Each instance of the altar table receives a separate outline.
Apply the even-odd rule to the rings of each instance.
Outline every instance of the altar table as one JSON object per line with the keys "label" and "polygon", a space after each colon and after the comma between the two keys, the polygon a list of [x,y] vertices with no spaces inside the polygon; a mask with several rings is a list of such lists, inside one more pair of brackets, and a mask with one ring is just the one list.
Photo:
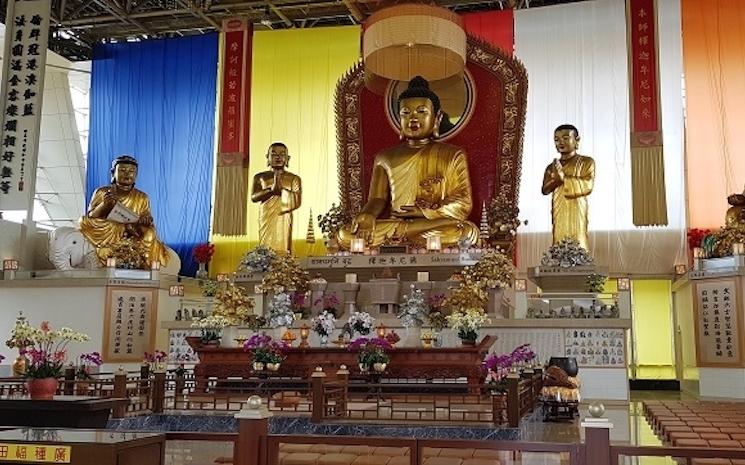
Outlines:
{"label": "altar table", "polygon": [[33,400],[27,397],[0,396],[0,425],[17,426],[50,427],[89,428],[105,428],[112,410],[119,405],[128,403],[128,399],[90,397],[84,396],[56,396],[51,400]]}
{"label": "altar table", "polygon": [[[478,384],[484,376],[482,363],[497,338],[493,336],[487,336],[475,346],[440,348],[405,347],[395,347],[387,352],[390,358],[385,377],[397,379],[447,379],[466,378],[470,384]],[[352,376],[356,377],[361,375],[358,365],[358,353],[342,347],[320,347],[300,348],[295,347],[285,350],[286,357],[276,375],[308,378],[318,365],[329,375],[334,375],[341,365],[346,365]],[[199,362],[195,367],[195,376],[198,380],[213,377],[219,378],[238,377],[249,378],[252,374],[251,354],[240,348],[227,348],[202,345],[198,337],[188,337],[187,342],[199,356]]]}

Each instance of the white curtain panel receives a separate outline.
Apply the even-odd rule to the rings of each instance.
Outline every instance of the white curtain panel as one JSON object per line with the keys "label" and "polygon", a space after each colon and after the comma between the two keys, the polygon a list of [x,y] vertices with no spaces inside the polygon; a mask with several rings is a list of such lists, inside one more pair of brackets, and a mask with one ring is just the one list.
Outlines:
{"label": "white curtain panel", "polygon": [[520,268],[538,265],[542,254],[551,244],[550,196],[540,194],[544,168],[558,155],[553,144],[553,131],[559,124],[568,123],[578,127],[581,139],[579,153],[594,157],[596,164],[595,188],[590,197],[589,226],[591,251],[599,265],[608,267],[612,273],[630,273],[636,275],[666,275],[672,273],[675,264],[685,262],[685,220],[682,141],[683,119],[681,80],[682,68],[679,0],[660,0],[659,27],[662,110],[665,150],[667,195],[670,224],[662,228],[637,228],[632,224],[629,131],[629,88],[625,16],[625,2],[621,0],[600,0],[548,7],[520,10],[515,13],[515,54],[526,66],[529,77],[528,105],[520,193],[520,217],[530,223],[520,228],[518,256]]}

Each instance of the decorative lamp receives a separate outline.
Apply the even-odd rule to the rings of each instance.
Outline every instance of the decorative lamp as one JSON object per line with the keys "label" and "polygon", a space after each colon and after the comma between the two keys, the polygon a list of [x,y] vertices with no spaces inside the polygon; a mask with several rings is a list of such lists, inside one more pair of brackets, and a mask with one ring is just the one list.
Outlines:
{"label": "decorative lamp", "polygon": [[381,322],[376,328],[376,330],[378,337],[383,338],[386,336],[386,331],[387,329],[383,323]]}
{"label": "decorative lamp", "polygon": [[291,347],[293,342],[297,339],[294,333],[289,329],[285,331],[285,333],[281,336],[281,340]]}
{"label": "decorative lamp", "polygon": [[732,249],[733,255],[739,256],[741,255],[745,255],[745,243],[733,243],[732,245]]}
{"label": "decorative lamp", "polygon": [[151,262],[151,270],[154,271],[159,271],[161,267],[161,265],[160,261],[156,260]]}
{"label": "decorative lamp", "polygon": [[427,252],[440,252],[442,248],[441,237],[439,234],[434,234],[427,237]]}
{"label": "decorative lamp", "polygon": [[694,249],[693,247],[693,255],[695,259],[701,259],[705,258],[705,253],[703,248],[699,247],[695,247]]}
{"label": "decorative lamp", "polygon": [[524,279],[516,279],[515,282],[514,287],[515,291],[525,292],[527,289],[527,281]]}
{"label": "decorative lamp", "polygon": [[184,286],[180,284],[176,284],[178,285],[173,285],[169,287],[169,296],[174,297],[183,297],[184,295]]}
{"label": "decorative lamp", "polygon": [[299,346],[301,348],[307,348],[311,346],[308,342],[309,335],[310,333],[310,328],[306,325],[308,324],[302,324],[304,325],[300,328],[300,332],[301,342]]}
{"label": "decorative lamp", "polygon": [[116,266],[116,258],[114,257],[108,257],[106,261],[106,267],[109,268],[115,268]]}
{"label": "decorative lamp", "polygon": [[364,253],[365,247],[365,240],[362,238],[353,238],[352,240],[351,238],[350,251],[351,253],[360,254]]}
{"label": "decorative lamp", "polygon": [[675,266],[675,274],[679,276],[684,275],[687,273],[687,266],[684,264],[679,264]]}
{"label": "decorative lamp", "polygon": [[618,278],[617,281],[617,289],[620,291],[629,291],[630,289],[630,279],[628,278]]}
{"label": "decorative lamp", "polygon": [[3,262],[3,271],[18,271],[19,269],[19,261],[15,259],[4,259]]}
{"label": "decorative lamp", "polygon": [[466,61],[466,34],[462,17],[448,9],[432,5],[420,4],[403,4],[379,10],[368,18],[363,25],[362,45],[366,79],[370,88],[379,87],[372,82],[384,80],[409,81],[418,74],[430,81],[441,80],[462,75]]}

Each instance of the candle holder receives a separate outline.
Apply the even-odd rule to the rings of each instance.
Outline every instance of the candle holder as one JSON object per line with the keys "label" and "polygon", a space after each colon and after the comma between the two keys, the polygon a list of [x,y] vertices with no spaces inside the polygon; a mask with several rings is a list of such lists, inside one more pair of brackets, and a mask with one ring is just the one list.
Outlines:
{"label": "candle holder", "polygon": [[704,249],[700,247],[697,247],[693,248],[693,255],[694,259],[701,259],[706,258]]}
{"label": "candle holder", "polygon": [[426,247],[428,252],[433,253],[438,253],[442,250],[442,246],[441,237],[439,234],[434,234],[427,237],[427,242]]}
{"label": "candle holder", "polygon": [[382,323],[380,323],[376,328],[376,330],[378,337],[383,338],[386,336],[386,332],[387,330],[386,326]]}
{"label": "candle holder", "polygon": [[114,257],[108,257],[106,261],[106,267],[109,268],[115,268],[116,266],[116,258]]}
{"label": "candle holder", "polygon": [[161,265],[160,261],[156,260],[151,262],[151,270],[154,271],[159,271],[161,267]]}
{"label": "candle holder", "polygon": [[365,249],[365,240],[362,238],[354,238],[351,240],[350,247],[350,252],[354,254],[363,254]]}
{"label": "candle holder", "polygon": [[300,342],[299,347],[300,348],[307,348],[311,346],[308,342],[309,335],[310,333],[310,328],[306,325],[308,324],[303,324],[303,325],[300,329],[301,344]]}

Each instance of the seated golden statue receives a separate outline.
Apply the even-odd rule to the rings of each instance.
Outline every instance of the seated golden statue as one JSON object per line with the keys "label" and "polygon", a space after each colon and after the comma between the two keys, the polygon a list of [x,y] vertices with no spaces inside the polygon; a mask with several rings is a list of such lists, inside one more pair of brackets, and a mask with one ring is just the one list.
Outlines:
{"label": "seated golden statue", "polygon": [[731,228],[736,228],[741,229],[745,228],[745,190],[742,194],[733,194],[728,197],[728,202],[730,206],[726,213],[725,222],[725,226]]}
{"label": "seated golden statue", "polygon": [[[145,267],[155,260],[164,265],[168,264],[169,256],[166,248],[158,239],[150,208],[148,196],[134,187],[138,168],[137,162],[133,157],[124,155],[117,158],[112,162],[112,179],[110,185],[98,188],[92,196],[87,214],[80,221],[80,231],[96,249],[96,254],[101,265],[105,265],[113,249],[128,240],[139,245],[145,252],[142,262]],[[137,218],[124,219],[129,215],[133,215]],[[116,213],[115,206],[118,210],[124,214]]]}
{"label": "seated golden statue", "polygon": [[251,197],[252,202],[261,202],[259,222],[259,243],[280,252],[287,252],[291,251],[293,211],[300,207],[302,194],[301,178],[296,175],[285,170],[290,159],[287,148],[283,143],[277,142],[270,146],[266,155],[268,165],[273,169],[259,173],[254,176]]}
{"label": "seated golden statue", "polygon": [[544,195],[552,194],[552,220],[553,244],[557,244],[566,238],[575,238],[584,249],[589,250],[588,235],[588,196],[593,191],[595,172],[595,163],[591,157],[577,154],[580,138],[577,128],[572,125],[565,124],[557,127],[554,133],[554,142],[560,157],[547,166],[544,175],[542,189]]}
{"label": "seated golden statue", "polygon": [[475,243],[480,235],[477,226],[467,220],[472,208],[472,194],[466,152],[459,147],[437,141],[442,114],[438,96],[430,90],[426,80],[418,76],[413,79],[398,100],[402,144],[382,151],[375,156],[367,202],[353,220],[351,227],[343,228],[339,233],[339,240],[343,247],[349,248],[351,239],[355,237],[365,238],[369,247],[377,247],[389,241],[400,241],[423,246],[428,236],[439,235],[443,246],[455,245],[462,238]]}

